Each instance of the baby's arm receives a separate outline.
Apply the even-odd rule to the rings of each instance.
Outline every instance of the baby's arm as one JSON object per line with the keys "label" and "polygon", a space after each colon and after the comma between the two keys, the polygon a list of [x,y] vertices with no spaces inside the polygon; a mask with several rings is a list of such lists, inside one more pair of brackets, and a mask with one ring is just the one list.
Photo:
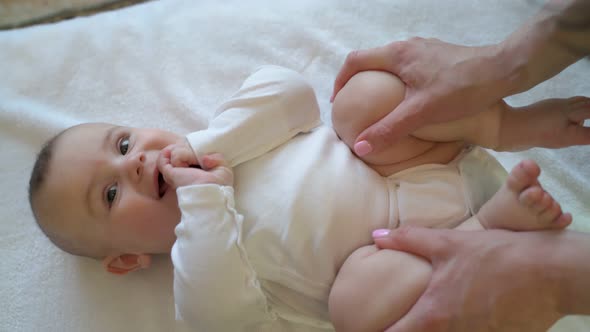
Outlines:
{"label": "baby's arm", "polygon": [[358,249],[349,256],[341,268],[331,289],[329,300],[330,317],[337,331],[372,332],[383,331],[406,313],[423,293],[430,279],[432,269],[430,263],[418,257],[404,252],[389,250],[379,250],[375,245],[369,245]]}
{"label": "baby's arm", "polygon": [[250,325],[258,326],[267,322],[271,322],[273,318],[267,309],[266,298],[260,289],[256,274],[249,262],[248,256],[242,244],[242,223],[243,217],[235,208],[234,192],[232,186],[233,174],[220,154],[203,155],[199,164],[188,142],[184,144],[174,144],[163,149],[159,156],[157,165],[167,183],[175,189],[182,218],[175,230],[177,238],[170,254],[174,265],[174,293],[177,316],[183,320],[193,329],[200,331],[237,331],[248,330]]}
{"label": "baby's arm", "polygon": [[300,133],[305,133],[321,124],[319,108],[314,90],[301,74],[289,69],[276,66],[266,66],[260,68],[247,78],[237,92],[226,102],[219,107],[214,118],[210,122],[207,129],[188,134],[187,138],[199,160],[204,155],[212,153],[222,153],[229,167],[234,167],[241,163],[257,157],[286,142]]}

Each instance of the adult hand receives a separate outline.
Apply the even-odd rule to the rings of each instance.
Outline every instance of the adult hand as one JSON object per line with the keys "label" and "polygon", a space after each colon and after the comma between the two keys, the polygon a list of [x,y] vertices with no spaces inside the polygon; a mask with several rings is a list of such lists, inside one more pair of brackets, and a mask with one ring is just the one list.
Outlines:
{"label": "adult hand", "polygon": [[385,331],[393,332],[428,331],[434,332],[451,331],[455,332],[494,331],[547,331],[561,316],[559,298],[562,285],[553,278],[557,272],[546,265],[549,257],[555,256],[558,247],[556,243],[566,232],[549,231],[525,232],[514,232],[499,230],[473,231],[439,230],[405,227],[374,238],[378,247],[404,251],[420,256],[431,262],[433,269],[433,274],[427,289],[406,315]]}
{"label": "adult hand", "polygon": [[381,70],[390,72],[398,76],[406,85],[406,93],[405,98],[394,111],[364,131],[358,136],[355,146],[355,152],[360,156],[382,149],[424,125],[452,120],[484,110],[502,99],[508,92],[509,84],[503,84],[511,79],[508,69],[493,55],[498,51],[497,46],[470,47],[451,44],[435,39],[412,38],[406,41],[394,42],[379,48],[354,51],[349,54],[335,81],[332,100],[349,79],[358,72],[368,70]]}

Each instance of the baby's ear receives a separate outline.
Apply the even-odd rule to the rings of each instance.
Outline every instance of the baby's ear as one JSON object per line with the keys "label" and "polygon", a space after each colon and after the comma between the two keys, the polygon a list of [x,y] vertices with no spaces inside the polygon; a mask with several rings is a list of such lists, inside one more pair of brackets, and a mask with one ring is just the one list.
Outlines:
{"label": "baby's ear", "polygon": [[123,275],[136,270],[140,269],[144,269],[149,267],[151,263],[151,256],[143,254],[124,254],[117,256],[108,256],[102,260],[103,265],[107,271],[114,274]]}

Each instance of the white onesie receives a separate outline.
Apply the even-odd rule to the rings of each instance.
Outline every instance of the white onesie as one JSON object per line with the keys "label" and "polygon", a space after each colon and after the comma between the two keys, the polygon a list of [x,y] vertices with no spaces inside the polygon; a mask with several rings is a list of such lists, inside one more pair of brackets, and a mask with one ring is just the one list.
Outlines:
{"label": "white onesie", "polygon": [[406,223],[435,227],[454,227],[475,212],[497,189],[505,174],[503,168],[482,149],[470,149],[448,165],[425,165],[406,170],[387,178],[382,177],[353,155],[332,129],[320,123],[318,105],[313,90],[298,73],[284,68],[269,66],[260,69],[247,79],[237,93],[218,110],[208,129],[188,134],[187,138],[199,160],[208,153],[222,153],[234,171],[234,187],[209,184],[183,187],[176,189],[182,218],[176,229],[177,239],[172,249],[174,269],[174,291],[177,316],[198,331],[333,331],[328,315],[327,302],[330,289],[340,266],[355,249],[372,243],[371,232],[378,228],[394,228]]}

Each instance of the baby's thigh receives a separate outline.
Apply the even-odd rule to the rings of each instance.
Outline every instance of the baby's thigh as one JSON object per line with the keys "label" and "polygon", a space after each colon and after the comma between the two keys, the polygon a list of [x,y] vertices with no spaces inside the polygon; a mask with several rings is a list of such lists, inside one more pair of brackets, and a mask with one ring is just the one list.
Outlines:
{"label": "baby's thigh", "polygon": [[[367,128],[384,117],[396,108],[404,98],[405,90],[405,84],[396,76],[390,73],[379,71],[364,71],[353,76],[335,97],[332,110],[332,120],[333,126],[338,135],[348,146],[352,148],[358,135]],[[432,148],[435,143],[422,140],[409,136],[391,145],[386,149],[362,158],[367,163],[371,165],[387,165],[402,162],[412,158]]]}
{"label": "baby's thigh", "polygon": [[339,272],[330,294],[329,302],[330,316],[337,331],[382,331],[402,317],[411,307],[425,290],[430,279],[432,270],[430,263],[419,257],[403,252],[384,249],[380,251],[375,245],[361,247],[348,257]]}

